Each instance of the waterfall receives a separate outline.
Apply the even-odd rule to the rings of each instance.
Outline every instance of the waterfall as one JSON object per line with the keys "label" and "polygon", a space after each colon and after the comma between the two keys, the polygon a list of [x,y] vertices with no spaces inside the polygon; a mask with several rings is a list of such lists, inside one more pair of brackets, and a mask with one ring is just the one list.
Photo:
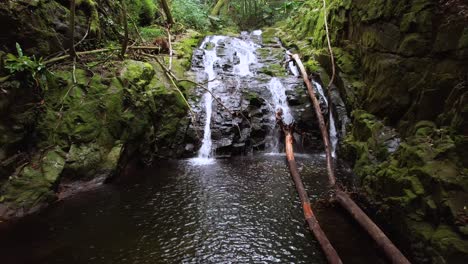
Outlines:
{"label": "waterfall", "polygon": [[283,114],[283,122],[286,124],[291,124],[294,120],[291,111],[287,102],[286,90],[285,87],[278,78],[274,77],[270,81],[267,86],[271,94],[271,112],[272,114],[270,118],[272,123],[272,143],[269,149],[270,154],[278,153],[280,148],[279,135],[278,131],[274,128],[276,124],[276,111],[281,110]]}
{"label": "waterfall", "polygon": [[338,141],[337,132],[336,130],[334,118],[332,114],[330,112],[329,119],[329,136],[331,143],[331,154],[333,158],[336,158],[336,148]]}
{"label": "waterfall", "polygon": [[283,114],[283,120],[285,124],[291,124],[293,121],[293,117],[290,109],[287,102],[286,90],[284,86],[278,78],[274,77],[273,77],[268,84],[268,88],[272,96],[272,102],[274,106],[273,113],[273,118],[276,118],[276,113],[280,108]]}
{"label": "waterfall", "polygon": [[[338,142],[338,138],[335,123],[335,121],[333,116],[330,112],[329,117],[329,137],[331,145],[331,154],[333,158],[336,158],[336,147]],[[319,95],[323,100],[324,101],[327,108],[329,103],[320,84],[314,81],[313,83]]]}
{"label": "waterfall", "polygon": [[[203,64],[206,77],[208,81],[207,88],[210,92],[206,92],[203,96],[202,102],[204,106],[206,117],[205,119],[204,130],[202,145],[198,153],[198,157],[191,160],[193,163],[199,165],[210,164],[214,162],[212,155],[211,125],[212,113],[212,105],[213,99],[211,93],[214,87],[220,85],[220,83],[218,80],[214,80],[216,77],[216,73],[214,69],[215,62],[219,59],[216,53],[216,49],[218,42],[225,37],[219,36],[213,36],[205,38],[205,39],[199,47],[204,50],[204,59]],[[205,48],[210,42],[213,46],[209,48]]]}
{"label": "waterfall", "polygon": [[328,108],[328,101],[324,93],[322,86],[318,83],[314,81],[313,82],[314,86],[316,89],[320,97],[325,103]]}
{"label": "waterfall", "polygon": [[[226,61],[233,65],[232,70],[233,79],[239,79],[239,77],[246,77],[253,76],[250,66],[258,61],[254,51],[259,46],[252,41],[223,36],[210,36],[205,38],[200,47],[203,52],[203,71],[199,72],[203,75],[198,77],[199,81],[208,81],[207,86],[208,92],[204,93],[201,101],[206,115],[204,126],[202,145],[198,152],[198,156],[192,160],[192,163],[198,165],[210,164],[214,162],[213,153],[213,145],[211,129],[213,110],[213,94],[215,95],[219,92],[224,92],[224,84],[219,80],[213,80],[219,76],[216,70],[220,70],[219,62],[226,63]],[[217,98],[224,103],[232,98],[220,96]],[[224,74],[221,78],[225,78],[229,70],[223,68]],[[258,31],[254,34],[261,34],[261,31]]]}
{"label": "waterfall", "polygon": [[295,76],[299,76],[299,72],[297,67],[294,63],[293,61],[289,61],[288,66],[291,73]]}
{"label": "waterfall", "polygon": [[255,54],[256,47],[255,43],[249,41],[245,41],[238,39],[233,39],[231,44],[235,51],[234,55],[238,58],[239,62],[234,67],[234,74],[240,76],[254,76],[250,69],[250,65],[257,62],[257,58]]}

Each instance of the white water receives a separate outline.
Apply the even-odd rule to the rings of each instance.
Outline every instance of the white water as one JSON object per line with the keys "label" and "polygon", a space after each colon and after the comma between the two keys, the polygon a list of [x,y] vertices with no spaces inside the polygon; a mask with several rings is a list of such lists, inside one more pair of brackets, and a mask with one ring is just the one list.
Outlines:
{"label": "white water", "polygon": [[[329,137],[331,145],[331,154],[333,158],[336,158],[336,147],[338,142],[338,138],[336,129],[335,122],[333,115],[329,114]],[[325,102],[327,107],[328,107],[328,101],[320,84],[314,81],[313,84],[320,96],[324,101]]]}
{"label": "white water", "polygon": [[[273,77],[268,84],[268,88],[272,96],[271,101],[271,110],[272,114],[270,118],[274,128],[276,124],[276,114],[280,109],[282,112],[283,121],[285,124],[289,124],[293,123],[294,119],[292,115],[291,110],[288,106],[285,86],[281,82],[279,78]],[[279,153],[280,146],[279,135],[277,129],[273,129],[271,146],[270,144],[269,153],[273,155]]]}
{"label": "white water", "polygon": [[294,76],[299,76],[299,72],[297,67],[294,63],[293,61],[289,61],[288,66],[291,72]]}
{"label": "white water", "polygon": [[328,107],[328,102],[327,98],[324,93],[322,86],[318,83],[314,81],[313,82],[314,86],[319,94],[319,95],[324,101],[327,107]]}
{"label": "white water", "polygon": [[[198,157],[193,159],[192,158],[192,163],[198,165],[205,165],[209,164],[214,163],[214,159],[212,157],[211,123],[212,115],[212,103],[213,99],[211,93],[214,87],[220,84],[218,80],[208,82],[207,89],[211,92],[207,92],[203,95],[203,99],[202,101],[204,105],[206,115],[202,145],[198,153]],[[226,37],[220,36],[212,36],[206,38],[199,47],[204,48],[204,73],[206,74],[207,80],[214,80],[216,77],[216,73],[214,70],[214,66],[215,62],[219,59],[216,53],[216,47],[219,41]],[[212,43],[214,46],[210,49],[205,49],[206,43]]]}
{"label": "white water", "polygon": [[[236,38],[231,38],[223,36],[210,36],[205,39],[199,47],[204,50],[204,57],[203,61],[204,65],[204,72],[208,81],[216,78],[217,74],[214,68],[217,61],[220,60],[216,52],[219,42],[223,40],[227,40],[226,48],[235,51],[230,55],[233,62],[236,57],[238,59],[238,63],[233,67],[233,74],[240,77],[249,76],[253,76],[253,72],[250,70],[250,66],[258,61],[254,51],[259,46],[250,40],[243,40]],[[214,87],[215,88],[222,85],[221,80],[209,81],[207,89],[211,92],[207,92],[203,95],[202,103],[203,103],[206,115],[202,145],[196,158],[191,159],[193,165],[204,165],[211,164],[215,162],[212,151],[213,147],[213,143],[211,137],[211,128],[213,105],[213,97],[211,93],[215,93]],[[209,49],[204,48],[208,43],[212,43],[214,45]],[[260,35],[262,31],[254,32],[254,35]]]}
{"label": "white water", "polygon": [[338,142],[338,138],[333,115],[329,115],[330,118],[329,123],[329,136],[331,143],[331,154],[333,158],[336,158],[336,147]]}
{"label": "white water", "polygon": [[235,56],[239,57],[239,63],[234,66],[234,74],[241,76],[254,76],[250,69],[250,65],[258,61],[255,52],[258,45],[251,41],[246,41],[234,38],[231,44],[235,51]]}
{"label": "white water", "polygon": [[281,109],[281,110],[283,114],[283,122],[286,124],[291,124],[293,121],[293,117],[291,113],[291,111],[287,102],[286,90],[285,87],[278,78],[274,77],[273,77],[268,84],[268,88],[270,92],[272,95],[272,101],[274,108],[273,114],[273,118],[276,118],[276,112]]}

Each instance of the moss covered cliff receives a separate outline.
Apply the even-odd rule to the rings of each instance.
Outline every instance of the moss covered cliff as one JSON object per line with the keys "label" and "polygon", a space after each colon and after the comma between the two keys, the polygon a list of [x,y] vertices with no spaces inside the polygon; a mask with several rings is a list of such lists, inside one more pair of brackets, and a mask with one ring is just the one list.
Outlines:
{"label": "moss covered cliff", "polygon": [[[467,210],[468,196],[467,143],[468,80],[467,5],[459,1],[404,0],[398,1],[381,0],[373,1],[329,0],[327,4],[328,21],[338,72],[335,83],[344,98],[353,121],[347,136],[342,142],[342,156],[351,162],[363,190],[377,209],[376,218],[397,236],[415,262],[450,263],[462,263],[468,255]],[[279,36],[288,47],[295,49],[300,53],[309,71],[317,72],[326,84],[330,78],[331,66],[327,49],[322,1],[305,1],[295,16],[279,24],[279,28],[266,29],[265,37]]]}
{"label": "moss covered cliff", "polygon": [[[0,219],[19,216],[36,211],[50,202],[76,192],[73,187],[83,188],[73,183],[80,182],[89,187],[103,182],[116,174],[131,159],[138,158],[145,163],[157,158],[179,157],[183,154],[184,148],[180,146],[185,139],[189,121],[185,99],[193,85],[187,82],[172,82],[164,67],[150,57],[141,55],[148,51],[129,52],[124,59],[119,58],[114,37],[119,37],[113,15],[120,14],[108,6],[116,1],[78,1],[77,24],[77,38],[87,37],[87,48],[106,46],[107,50],[90,55],[81,55],[76,62],[65,60],[55,64],[45,62],[40,56],[55,54],[66,40],[66,27],[62,33],[54,30],[59,23],[65,23],[69,12],[61,1],[34,1],[28,3],[10,1],[8,5],[0,6],[0,21],[6,21],[13,26],[0,34],[18,43],[2,42],[0,57],[0,78]],[[172,71],[178,78],[191,79],[185,73],[190,67],[192,49],[196,47],[202,35],[189,30],[174,43],[175,56],[172,63]],[[167,56],[160,54],[159,59],[163,64],[167,64]],[[108,14],[107,20],[102,19],[104,14]],[[114,23],[111,27],[105,21]],[[30,16],[24,13],[33,12]]]}

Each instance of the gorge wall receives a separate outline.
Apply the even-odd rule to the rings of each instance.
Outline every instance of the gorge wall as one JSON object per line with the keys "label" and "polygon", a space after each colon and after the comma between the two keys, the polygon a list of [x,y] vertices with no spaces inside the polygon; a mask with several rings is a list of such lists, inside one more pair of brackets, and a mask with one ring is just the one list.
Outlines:
{"label": "gorge wall", "polygon": [[[402,0],[348,1],[334,1],[327,1],[328,22],[338,72],[335,84],[345,100],[346,106],[352,117],[347,136],[342,142],[341,155],[352,163],[360,185],[377,210],[376,217],[402,240],[407,252],[418,263],[462,263],[468,252],[468,232],[466,204],[468,200],[467,155],[468,141],[467,134],[468,88],[468,7],[461,1]],[[264,34],[279,35],[284,43],[301,54],[309,71],[319,73],[326,84],[331,76],[331,63],[328,55],[322,1],[307,1],[288,21],[280,23],[281,29],[271,28]]]}
{"label": "gorge wall", "polygon": [[[0,21],[7,26],[0,34],[0,135],[0,220],[20,216],[35,211],[56,200],[101,183],[113,176],[135,155],[146,163],[161,157],[178,157],[184,154],[184,147],[180,145],[186,135],[188,127],[187,106],[180,94],[188,94],[194,84],[180,83],[177,90],[165,73],[165,69],[156,62],[136,53],[132,53],[123,60],[119,59],[116,52],[104,52],[95,56],[81,56],[75,65],[70,59],[57,64],[45,64],[46,59],[59,55],[67,44],[68,1],[12,1],[0,6]],[[77,8],[76,35],[75,44],[84,39],[78,51],[119,45],[119,9],[114,6],[114,1],[89,1],[81,1]],[[184,73],[190,68],[192,49],[196,47],[202,35],[190,30],[173,45],[177,55],[173,58],[172,71],[180,78],[191,78]]]}

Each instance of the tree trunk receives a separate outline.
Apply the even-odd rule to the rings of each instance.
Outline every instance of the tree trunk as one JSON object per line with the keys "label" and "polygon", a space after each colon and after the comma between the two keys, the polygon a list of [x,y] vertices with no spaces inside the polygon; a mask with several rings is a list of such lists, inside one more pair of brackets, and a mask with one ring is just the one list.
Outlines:
{"label": "tree trunk", "polygon": [[329,182],[332,187],[334,187],[336,198],[338,201],[367,232],[374,240],[378,246],[382,249],[387,256],[393,263],[404,264],[409,264],[410,262],[406,258],[375,223],[367,216],[349,196],[348,194],[342,191],[338,185],[336,185],[336,180],[333,168],[333,165],[331,157],[331,150],[328,135],[323,116],[321,112],[320,106],[311,83],[309,79],[306,71],[300,59],[298,54],[292,54],[288,53],[296,62],[300,70],[314,106],[315,112],[319,121],[320,128],[325,147],[327,160],[327,168],[329,175]]}
{"label": "tree trunk", "polygon": [[[291,128],[283,124],[281,120],[277,120],[283,130],[285,135],[286,155],[291,175],[295,184],[297,192],[298,192],[302,205],[305,219],[308,224],[309,228],[313,233],[320,245],[329,263],[334,264],[341,264],[342,262],[336,251],[333,247],[323,231],[320,226],[312,210],[309,198],[301,179],[300,175],[298,171],[297,166],[294,155],[293,144],[293,137],[291,133]],[[277,119],[281,119],[281,115],[277,115]]]}
{"label": "tree trunk", "polygon": [[164,12],[166,16],[168,27],[172,26],[174,24],[174,20],[172,14],[167,0],[160,0],[161,7],[162,7]]}
{"label": "tree trunk", "polygon": [[326,154],[327,168],[330,186],[334,186],[336,182],[336,179],[333,167],[333,160],[332,160],[330,144],[328,132],[326,128],[325,122],[320,108],[320,105],[316,97],[314,87],[313,89],[312,84],[308,77],[307,73],[300,59],[298,54],[291,54],[291,57],[294,59],[300,70],[307,88],[310,97],[313,103],[314,108],[316,115],[318,119]]}
{"label": "tree trunk", "polygon": [[123,60],[127,51],[128,46],[129,34],[127,16],[127,8],[126,4],[124,0],[122,0],[121,3],[121,12],[124,30],[124,36],[122,40],[122,47],[120,55],[120,58]]}
{"label": "tree trunk", "polygon": [[75,31],[75,8],[76,10],[75,0],[70,0],[70,4],[69,31],[69,53],[71,58],[74,59],[77,57],[74,43]]}
{"label": "tree trunk", "polygon": [[212,16],[219,16],[221,8],[226,4],[228,3],[228,0],[218,0],[216,4],[213,8],[210,14]]}
{"label": "tree trunk", "polygon": [[348,194],[338,189],[337,189],[335,193],[338,201],[353,217],[367,232],[384,252],[391,261],[391,263],[396,263],[407,264],[411,263],[406,258],[390,240],[372,220],[367,216],[349,196]]}

